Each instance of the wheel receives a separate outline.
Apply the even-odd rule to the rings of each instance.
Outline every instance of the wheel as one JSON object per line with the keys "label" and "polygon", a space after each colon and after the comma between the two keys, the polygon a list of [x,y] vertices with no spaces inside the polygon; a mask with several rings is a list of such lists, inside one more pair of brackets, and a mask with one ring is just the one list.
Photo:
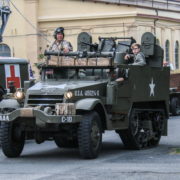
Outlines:
{"label": "wheel", "polygon": [[102,128],[100,118],[97,112],[93,111],[84,115],[82,120],[79,126],[78,131],[78,135],[79,151],[82,158],[88,159],[92,159],[97,157],[101,149],[102,143]]}
{"label": "wheel", "polygon": [[20,129],[19,126],[16,125],[11,122],[10,123],[4,122],[2,122],[1,125],[1,140],[2,150],[5,155],[6,156],[11,158],[20,156],[21,153],[23,149],[25,141],[25,133],[19,130]]}
{"label": "wheel", "polygon": [[164,118],[163,111],[156,112],[150,111],[145,113],[140,111],[136,111],[135,109],[132,109],[131,114],[129,120],[129,127],[127,130],[123,130],[117,131],[119,134],[126,148],[127,147],[129,149],[135,149],[137,150],[153,146],[155,146],[158,144],[161,137],[162,132],[164,123]]}
{"label": "wheel", "polygon": [[173,97],[170,102],[170,108],[173,116],[174,116],[178,115],[179,107],[179,101],[177,97]]}
{"label": "wheel", "polygon": [[77,139],[73,138],[68,138],[56,136],[55,135],[54,140],[56,145],[61,148],[71,148],[78,147],[78,143]]}
{"label": "wheel", "polygon": [[142,127],[142,122],[141,122],[139,113],[138,113],[133,109],[132,108],[131,114],[129,120],[129,127],[128,129],[119,131],[119,134],[122,140],[122,141],[126,148],[131,149],[141,149],[147,145],[147,139],[146,134],[143,128]]}

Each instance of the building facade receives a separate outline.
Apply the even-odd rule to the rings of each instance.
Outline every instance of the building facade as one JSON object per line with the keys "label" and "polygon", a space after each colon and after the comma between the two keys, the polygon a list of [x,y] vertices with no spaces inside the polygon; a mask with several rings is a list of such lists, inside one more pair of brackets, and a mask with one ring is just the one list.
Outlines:
{"label": "building facade", "polygon": [[[51,44],[53,40],[53,33],[55,28],[62,26],[65,28],[65,39],[71,42],[75,51],[77,48],[77,38],[79,33],[84,32],[88,32],[92,37],[94,42],[98,42],[98,36],[104,36],[108,37],[117,36],[124,37],[129,36],[133,36],[140,44],[141,36],[144,32],[151,32],[155,34],[157,38],[157,43],[165,49],[164,57],[164,61],[167,61],[173,65],[174,68],[173,73],[180,72],[180,2],[175,0],[144,0],[146,1],[130,0],[127,1],[119,0],[53,0],[16,0],[15,2],[11,1],[10,6],[12,13],[9,19],[9,21],[4,34],[3,42],[0,47],[0,52],[3,53],[9,54],[13,56],[29,59],[32,65],[38,62],[47,46]],[[31,67],[36,71],[35,65]]]}

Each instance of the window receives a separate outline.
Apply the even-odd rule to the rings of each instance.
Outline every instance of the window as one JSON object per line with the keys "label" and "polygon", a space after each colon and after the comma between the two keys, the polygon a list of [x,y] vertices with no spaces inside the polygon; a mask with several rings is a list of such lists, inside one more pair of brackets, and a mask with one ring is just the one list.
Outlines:
{"label": "window", "polygon": [[166,62],[169,62],[170,63],[169,50],[170,45],[169,40],[166,40],[165,47],[165,56],[166,60],[165,58]]}
{"label": "window", "polygon": [[157,45],[161,46],[160,45],[159,39],[156,39],[156,45]]}
{"label": "window", "polygon": [[10,57],[11,56],[11,52],[9,46],[5,44],[0,44],[0,56],[6,57]]}
{"label": "window", "polygon": [[175,55],[175,68],[178,69],[179,69],[179,43],[180,42],[176,41],[175,46],[175,53],[174,51]]}

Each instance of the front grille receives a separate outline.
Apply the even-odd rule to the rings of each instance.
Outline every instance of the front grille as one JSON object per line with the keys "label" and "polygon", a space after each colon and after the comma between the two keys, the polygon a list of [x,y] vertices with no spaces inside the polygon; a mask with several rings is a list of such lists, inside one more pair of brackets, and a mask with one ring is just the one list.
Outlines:
{"label": "front grille", "polygon": [[63,95],[29,95],[29,97],[27,103],[28,105],[33,106],[43,105],[44,106],[55,106],[56,103],[62,103],[63,101]]}

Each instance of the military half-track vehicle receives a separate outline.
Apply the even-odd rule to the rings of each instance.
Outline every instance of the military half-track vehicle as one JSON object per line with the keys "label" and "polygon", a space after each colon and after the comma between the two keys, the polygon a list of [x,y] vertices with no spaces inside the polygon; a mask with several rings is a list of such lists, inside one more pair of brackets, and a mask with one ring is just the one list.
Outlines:
{"label": "military half-track vehicle", "polygon": [[[142,49],[146,57],[147,62],[147,66],[137,66],[125,64],[123,58],[132,43],[130,38],[100,38],[100,42],[96,52],[71,52],[67,53],[59,52],[44,52],[48,58],[42,67],[41,72],[41,81],[26,90],[24,107],[12,111],[7,113],[1,110],[0,120],[2,121],[1,135],[2,143],[2,151],[8,157],[16,157],[21,154],[26,139],[34,139],[38,144],[48,140],[54,140],[57,146],[61,148],[79,147],[80,157],[89,159],[97,157],[100,151],[102,143],[102,134],[107,130],[115,130],[120,136],[126,148],[134,149],[141,149],[156,146],[159,142],[162,135],[167,135],[167,121],[169,114],[169,67],[162,67],[163,55],[163,51],[159,46],[155,45],[155,37],[150,33],[145,33],[142,37]],[[117,82],[115,81],[121,73],[125,81]]]}

